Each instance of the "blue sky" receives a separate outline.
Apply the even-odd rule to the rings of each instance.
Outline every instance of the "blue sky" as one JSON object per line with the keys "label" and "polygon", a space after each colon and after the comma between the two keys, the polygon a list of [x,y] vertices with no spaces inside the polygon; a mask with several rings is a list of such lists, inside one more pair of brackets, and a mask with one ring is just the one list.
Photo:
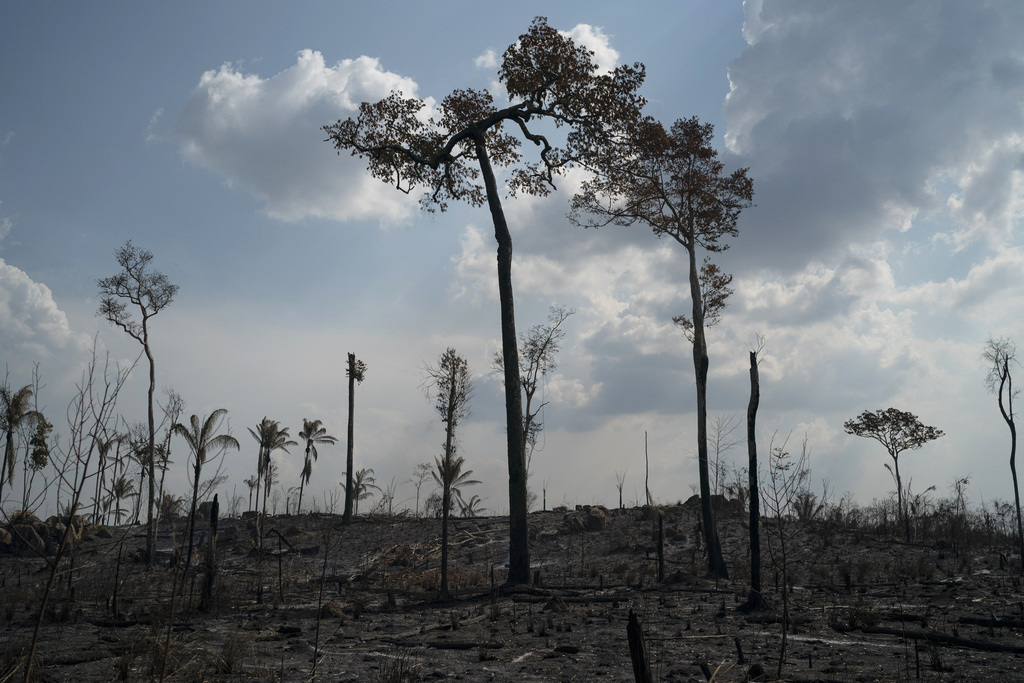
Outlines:
{"label": "blue sky", "polygon": [[[477,378],[473,418],[464,426],[463,451],[491,511],[507,509],[500,382],[487,365],[499,340],[492,230],[485,210],[454,206],[448,214],[422,215],[411,199],[368,177],[356,159],[336,156],[319,129],[394,88],[437,101],[456,87],[490,88],[501,53],[539,15],[585,42],[603,63],[645,62],[649,113],[666,122],[695,115],[716,125],[717,143],[728,168],[749,167],[757,202],[740,219],[740,235],[719,262],[734,275],[736,294],[710,339],[712,412],[743,416],[747,400],[746,346],[756,332],[765,335],[759,438],[764,453],[773,432],[809,438],[814,479],[866,502],[893,489],[880,445],[844,435],[841,423],[867,409],[899,407],[946,431],[947,437],[903,457],[900,469],[918,491],[970,474],[974,500],[1008,499],[1008,433],[984,387],[979,356],[988,335],[1022,338],[1021,227],[1024,156],[1024,10],[1015,3],[750,1],[722,2],[438,3],[103,3],[17,3],[0,9],[0,353],[13,385],[28,383],[33,362],[40,362],[48,412],[61,416],[93,338],[117,360],[133,360],[139,349],[97,316],[96,280],[117,270],[112,254],[127,239],[155,253],[154,265],[182,288],[174,304],[153,320],[158,382],[183,394],[189,415],[226,407],[243,451],[227,458],[228,494],[255,466],[255,444],[245,432],[266,415],[299,432],[302,417],[322,419],[332,435],[345,436],[345,353],[354,351],[370,368],[357,392],[356,467],[373,467],[380,483],[401,482],[439,450],[443,429],[420,388],[424,366],[451,344],[466,355]],[[514,275],[519,330],[544,321],[550,304],[573,306],[558,373],[548,382],[543,449],[534,459],[534,476],[548,481],[548,504],[615,500],[615,471],[626,470],[626,498],[643,497],[643,431],[650,435],[652,493],[660,500],[686,499],[696,482],[693,370],[686,341],[670,320],[689,307],[683,251],[639,228],[583,231],[565,221],[573,176],[552,197],[507,203],[516,250]],[[317,496],[342,479],[344,440],[321,453],[312,487]],[[119,407],[130,422],[144,417],[145,376],[137,371],[124,390]],[[301,464],[298,450],[280,461],[283,485],[295,486]],[[176,442],[174,485],[184,492],[185,446]]]}

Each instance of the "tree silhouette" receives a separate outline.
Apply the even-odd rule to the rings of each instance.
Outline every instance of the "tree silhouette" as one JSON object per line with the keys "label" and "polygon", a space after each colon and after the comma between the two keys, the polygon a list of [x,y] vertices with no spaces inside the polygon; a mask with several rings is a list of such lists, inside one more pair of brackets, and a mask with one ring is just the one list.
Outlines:
{"label": "tree silhouette", "polygon": [[[173,299],[179,288],[170,282],[164,274],[149,268],[153,257],[151,252],[138,249],[129,240],[114,253],[121,270],[117,274],[97,281],[101,299],[98,313],[113,325],[121,329],[142,345],[149,364],[148,413],[148,459],[149,490],[146,545],[147,563],[153,565],[156,530],[154,513],[155,491],[155,468],[156,456],[154,407],[155,377],[155,363],[150,344],[149,333],[149,320],[172,303]],[[138,310],[140,319],[135,319],[128,309],[128,303]]]}
{"label": "tree silhouette", "polygon": [[351,522],[353,511],[353,504],[356,500],[357,491],[353,488],[354,458],[354,392],[356,383],[360,383],[364,380],[367,367],[363,361],[357,359],[353,353],[349,353],[346,374],[348,378],[348,412],[346,485],[345,508],[343,518],[343,523],[347,524]]}
{"label": "tree silhouette", "polygon": [[[551,306],[547,325],[538,324],[531,327],[528,333],[519,337],[519,351],[520,381],[524,399],[523,412],[523,441],[524,445],[527,477],[529,477],[532,457],[544,424],[538,419],[538,415],[549,402],[542,397],[537,397],[536,393],[542,382],[557,366],[556,358],[566,332],[560,326],[572,315],[576,313],[575,309],[558,306]],[[504,359],[501,353],[495,352],[492,362],[492,367],[503,372],[504,368]],[[540,403],[534,403],[535,397]]]}
{"label": "tree silhouette", "polygon": [[316,445],[321,444],[334,445],[337,441],[336,437],[328,435],[320,420],[311,421],[303,418],[303,427],[298,436],[305,444],[305,455],[304,466],[300,476],[299,496],[297,505],[296,514],[301,514],[301,507],[304,485],[308,483],[311,477],[312,469],[312,462],[316,460],[318,456]]}
{"label": "tree silhouette", "polygon": [[351,486],[352,486],[355,513],[353,514],[358,515],[358,501],[367,499],[373,496],[371,489],[381,490],[375,483],[374,469],[364,468],[354,473]]}
{"label": "tree silhouette", "polygon": [[459,496],[459,487],[473,483],[468,478],[472,471],[462,472],[463,458],[455,456],[457,427],[470,415],[470,398],[473,388],[472,380],[467,360],[450,347],[440,356],[437,366],[427,366],[426,390],[428,397],[434,395],[435,407],[445,428],[444,456],[435,459],[436,469],[432,474],[436,482],[442,489],[442,545],[440,594],[445,600],[448,596],[447,570],[448,566],[448,524],[452,506],[452,495]]}
{"label": "tree silhouette", "polygon": [[227,412],[225,408],[220,408],[201,420],[197,415],[192,414],[189,426],[176,422],[172,427],[173,433],[182,437],[188,445],[194,457],[193,470],[193,491],[189,516],[188,531],[188,553],[185,559],[185,573],[187,573],[193,551],[194,531],[198,492],[202,466],[206,462],[208,452],[212,450],[232,448],[239,450],[241,446],[234,437],[228,434],[216,434]]}
{"label": "tree silhouette", "polygon": [[3,432],[5,437],[5,446],[2,467],[0,467],[0,503],[2,503],[4,482],[13,485],[15,465],[17,453],[14,443],[14,433],[28,417],[35,414],[29,407],[33,392],[33,385],[27,385],[17,390],[13,390],[5,384],[0,387],[0,428]]}
{"label": "tree silhouette", "polygon": [[676,121],[668,132],[660,123],[648,119],[636,127],[622,164],[614,171],[587,181],[573,199],[570,220],[584,227],[647,225],[659,238],[667,236],[678,242],[687,252],[692,316],[678,316],[674,319],[691,341],[697,394],[697,439],[703,533],[707,544],[709,573],[722,579],[728,576],[712,510],[708,460],[707,385],[709,362],[705,332],[706,327],[716,322],[729,294],[731,278],[708,260],[698,269],[697,251],[719,252],[729,248],[724,239],[738,234],[736,226],[741,210],[751,205],[753,185],[744,168],[727,175],[723,173],[724,166],[712,144],[713,126],[693,118]]}
{"label": "tree silhouette", "polygon": [[[427,211],[446,210],[450,201],[465,201],[476,207],[487,203],[495,232],[505,380],[507,455],[509,472],[510,542],[509,583],[520,584],[530,581],[525,456],[521,429],[523,421],[511,270],[512,240],[504,212],[494,166],[509,170],[507,191],[512,198],[520,194],[547,195],[554,186],[554,176],[575,165],[598,171],[619,162],[616,143],[639,119],[644,100],[636,93],[644,78],[643,65],[623,66],[602,74],[591,52],[547,25],[545,18],[535,18],[528,31],[505,51],[498,75],[510,104],[499,108],[487,90],[457,89],[443,99],[432,117],[424,117],[426,102],[395,92],[379,102],[360,104],[358,117],[323,127],[336,148],[367,159],[369,173],[407,193],[423,187],[422,205]],[[536,126],[546,120],[556,128],[567,127],[563,145],[557,147]],[[539,149],[539,160],[525,163],[515,131]]]}
{"label": "tree silhouette", "polygon": [[1024,526],[1022,518],[1019,490],[1015,459],[1017,438],[1013,405],[1014,398],[1020,394],[1020,388],[1014,389],[1013,384],[1012,373],[1019,365],[1016,356],[1016,345],[1010,338],[989,339],[981,358],[987,365],[986,387],[997,396],[999,410],[1010,431],[1011,441],[1009,461],[1014,491],[1017,528],[1018,549],[1021,560],[1021,571],[1024,572]]}
{"label": "tree silhouette", "polygon": [[876,440],[885,447],[894,464],[894,470],[886,463],[886,467],[893,474],[897,487],[899,513],[904,525],[906,542],[910,542],[910,526],[908,513],[904,506],[903,491],[899,466],[899,454],[905,451],[918,449],[926,443],[944,436],[944,432],[933,427],[922,424],[914,414],[893,408],[872,412],[867,410],[857,418],[844,422],[844,430],[849,434]]}

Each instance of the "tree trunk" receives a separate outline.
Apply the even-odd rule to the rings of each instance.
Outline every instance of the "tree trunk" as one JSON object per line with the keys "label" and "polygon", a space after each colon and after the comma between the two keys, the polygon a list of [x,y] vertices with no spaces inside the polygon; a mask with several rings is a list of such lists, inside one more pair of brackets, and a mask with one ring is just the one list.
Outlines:
{"label": "tree trunk", "polygon": [[745,607],[749,610],[763,609],[765,605],[761,592],[761,564],[759,526],[760,516],[760,499],[758,487],[758,468],[756,442],[756,415],[759,405],[759,372],[756,352],[750,351],[750,380],[751,388],[747,414],[748,472],[749,500],[749,531],[751,562],[751,590]]}
{"label": "tree trunk", "polygon": [[644,640],[642,628],[635,613],[631,609],[628,616],[627,636],[634,675],[635,683],[654,683],[649,662],[646,644]]}
{"label": "tree trunk", "polygon": [[148,486],[149,490],[146,543],[147,565],[152,566],[155,559],[156,521],[154,513],[155,491],[155,421],[154,417],[155,363],[148,341],[148,332],[145,318],[143,318],[143,345],[149,364],[148,414],[148,433],[149,437],[148,448],[149,457],[147,466],[149,478]]}
{"label": "tree trunk", "polygon": [[[1015,460],[1017,438],[1012,404],[1013,400],[1012,380],[1008,366],[1008,359],[1004,359],[1004,366],[999,391],[999,407],[1002,415],[1009,428],[1011,436],[1010,466],[1014,489],[1016,517],[1018,532],[1017,541],[1021,564],[1020,571],[1024,574],[1024,525],[1022,525],[1022,517],[1018,481]],[[1008,385],[1007,398],[1007,411],[1003,403],[1003,393],[1004,385]]]}
{"label": "tree trunk", "polygon": [[189,527],[187,553],[185,559],[184,570],[182,574],[187,580],[187,573],[191,562],[194,545],[194,533],[197,504],[198,486],[200,478],[202,462],[201,462],[198,454],[196,454],[196,462],[194,468],[194,485],[189,517]]}
{"label": "tree trunk", "polygon": [[206,574],[204,580],[199,609],[205,612],[210,610],[214,603],[213,589],[216,572],[216,550],[218,529],[219,509],[218,495],[216,493],[211,507],[210,526],[210,537],[208,546]]}
{"label": "tree trunk", "polygon": [[514,300],[511,275],[512,255],[512,241],[500,201],[496,181],[487,153],[482,132],[474,134],[476,151],[485,185],[497,243],[497,264],[502,333],[502,355],[503,359],[506,411],[507,453],[509,476],[509,523],[510,527],[508,584],[529,584],[530,570],[527,511],[527,489],[524,446],[522,432],[523,420],[517,339],[515,327]]}
{"label": "tree trunk", "polygon": [[[692,239],[686,246],[689,258],[689,276],[692,304],[693,326],[693,356],[696,380],[697,400],[698,462],[703,529],[708,555],[708,573],[715,578],[728,579],[728,571],[723,557],[712,510],[708,458],[707,431],[707,380],[709,364],[704,328],[704,315],[696,259],[696,246]],[[693,234],[691,217],[691,235]]]}
{"label": "tree trunk", "polygon": [[898,515],[902,518],[905,532],[905,542],[909,543],[911,539],[910,527],[908,511],[905,508],[903,497],[903,492],[898,463],[898,453],[893,456],[895,467],[895,476],[897,485],[898,503]]}
{"label": "tree trunk", "polygon": [[444,600],[448,600],[448,554],[449,522],[451,502],[451,489],[452,483],[451,458],[453,446],[454,416],[456,405],[456,375],[459,367],[455,364],[450,370],[450,375],[448,379],[448,391],[445,450],[444,459],[442,510],[441,580],[440,589],[440,597]]}
{"label": "tree trunk", "polygon": [[354,456],[353,444],[354,430],[354,393],[356,369],[356,359],[354,353],[348,353],[348,377],[349,381],[348,392],[348,414],[347,437],[347,462],[345,508],[342,523],[347,524],[351,523],[353,511],[353,478]]}

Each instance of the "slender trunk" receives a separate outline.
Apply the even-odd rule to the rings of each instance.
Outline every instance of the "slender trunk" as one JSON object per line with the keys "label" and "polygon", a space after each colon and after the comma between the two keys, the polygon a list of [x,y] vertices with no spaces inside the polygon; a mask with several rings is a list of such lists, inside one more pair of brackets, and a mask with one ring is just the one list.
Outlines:
{"label": "slender trunk", "polygon": [[458,365],[454,363],[450,369],[450,375],[448,379],[448,398],[446,426],[446,438],[445,445],[442,504],[443,508],[442,527],[442,533],[441,582],[440,595],[442,599],[448,599],[448,531],[451,502],[452,472],[451,465],[454,440],[457,381]]}
{"label": "slender trunk", "polygon": [[897,485],[898,503],[898,513],[903,522],[905,533],[905,541],[909,543],[911,539],[909,516],[905,508],[901,480],[898,463],[898,453],[893,456],[895,467],[895,476]]}
{"label": "slender trunk", "polygon": [[[697,399],[698,460],[703,528],[708,554],[708,573],[716,578],[728,579],[728,572],[723,555],[712,510],[708,458],[707,431],[707,381],[709,361],[704,330],[704,315],[696,259],[696,245],[692,239],[686,244],[689,258],[689,279],[691,291],[694,341],[693,346],[693,357],[696,377]],[[691,217],[691,235],[693,234]]]}
{"label": "slender trunk", "polygon": [[353,445],[354,429],[354,391],[356,376],[356,359],[354,353],[348,353],[348,377],[349,381],[348,392],[348,414],[347,437],[347,462],[345,508],[342,522],[348,525],[353,517],[353,479],[354,455]]}
{"label": "slender trunk", "polygon": [[3,501],[3,490],[4,484],[8,477],[9,460],[14,457],[13,448],[13,426],[9,425],[6,431],[6,437],[3,463],[0,469],[0,501]]}
{"label": "slender trunk", "polygon": [[756,352],[750,351],[750,380],[751,388],[747,414],[748,470],[749,502],[749,530],[751,561],[751,592],[746,605],[753,609],[759,609],[765,605],[761,593],[761,566],[759,524],[760,518],[760,499],[758,487],[758,469],[755,428],[757,411],[759,406],[759,376]]}
{"label": "slender trunk", "polygon": [[146,546],[147,565],[151,567],[155,560],[156,520],[154,515],[155,489],[155,428],[154,409],[155,377],[155,362],[148,341],[147,321],[143,317],[143,328],[144,348],[149,364],[149,383],[147,409],[149,442],[148,443],[148,470],[149,480],[148,484],[149,494],[148,504]]}
{"label": "slender trunk", "polygon": [[189,517],[189,526],[187,554],[184,567],[183,576],[187,577],[187,573],[191,562],[194,545],[194,536],[195,520],[197,505],[198,487],[200,476],[202,463],[197,453],[194,468],[194,485]]}
{"label": "slender trunk", "polygon": [[[1018,480],[1015,461],[1017,436],[1012,404],[1013,400],[1012,379],[1008,366],[1008,359],[1004,359],[1004,364],[998,397],[1000,411],[1010,431],[1011,439],[1010,466],[1014,490],[1016,517],[1018,532],[1017,541],[1021,564],[1021,572],[1024,573],[1024,524],[1022,524],[1022,518]],[[1007,389],[1007,405],[1004,409],[1003,396],[1004,385]]]}
{"label": "slender trunk", "polygon": [[507,454],[509,473],[509,523],[510,527],[508,584],[528,584],[530,580],[525,453],[522,435],[523,415],[511,271],[513,250],[511,237],[500,201],[497,185],[487,152],[482,132],[474,134],[475,147],[485,185],[497,243],[497,264],[502,333],[502,354],[503,358],[506,412]]}

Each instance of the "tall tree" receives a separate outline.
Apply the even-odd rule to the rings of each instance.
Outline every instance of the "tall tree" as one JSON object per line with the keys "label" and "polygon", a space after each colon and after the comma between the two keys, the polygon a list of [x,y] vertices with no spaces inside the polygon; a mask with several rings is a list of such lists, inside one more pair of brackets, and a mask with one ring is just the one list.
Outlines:
{"label": "tall tree", "polygon": [[193,488],[188,527],[188,553],[185,560],[185,572],[187,572],[191,559],[193,548],[196,509],[202,466],[206,463],[208,451],[231,448],[240,449],[240,443],[230,434],[217,434],[223,420],[227,413],[227,409],[219,408],[201,420],[196,414],[191,415],[190,426],[175,422],[172,427],[172,431],[183,438],[194,456],[193,471]]}
{"label": "tall tree", "polygon": [[[615,144],[639,119],[644,100],[636,93],[644,78],[643,65],[620,66],[610,72],[601,72],[590,51],[549,26],[544,18],[535,18],[528,31],[505,51],[498,76],[509,102],[499,109],[487,90],[457,89],[443,99],[432,118],[424,116],[426,102],[396,92],[376,103],[361,103],[358,117],[323,127],[335,147],[367,159],[371,174],[407,193],[423,187],[422,205],[427,211],[446,210],[449,201],[465,201],[476,207],[487,203],[495,232],[505,385],[507,452],[509,474],[510,584],[530,582],[525,458],[521,427],[523,418],[511,272],[512,243],[494,167],[509,169],[508,192],[513,197],[519,194],[547,195],[554,186],[554,177],[573,164],[600,171],[619,162]],[[554,145],[538,127],[545,122],[568,129],[562,146]],[[521,141],[515,131],[539,149],[539,160],[526,163],[520,150]]]}
{"label": "tall tree", "polygon": [[349,353],[346,372],[348,379],[348,410],[346,487],[345,506],[343,518],[343,523],[347,524],[351,522],[353,511],[353,505],[356,500],[357,493],[353,488],[354,464],[354,392],[356,383],[360,383],[364,380],[367,367],[363,361],[357,359],[353,353]]}
{"label": "tall tree", "polygon": [[1000,412],[1009,429],[1011,440],[1009,461],[1014,491],[1016,516],[1018,531],[1017,540],[1021,563],[1021,571],[1024,572],[1024,525],[1022,519],[1019,488],[1015,461],[1017,437],[1013,404],[1014,398],[1020,394],[1020,388],[1014,389],[1013,384],[1012,373],[1019,365],[1016,355],[1016,345],[1010,338],[988,339],[982,358],[988,367],[985,386],[996,395]]}
{"label": "tall tree", "polygon": [[906,542],[911,540],[909,516],[904,503],[903,490],[899,466],[899,456],[903,451],[920,449],[927,442],[940,438],[945,433],[934,427],[925,425],[919,421],[916,415],[890,407],[884,410],[863,412],[858,418],[847,420],[844,424],[844,428],[847,433],[855,436],[874,439],[884,446],[893,461],[894,469],[885,464],[895,479],[897,490],[899,515],[904,525]]}
{"label": "tall tree", "polygon": [[[101,299],[98,313],[113,325],[121,329],[142,345],[149,364],[149,382],[147,406],[148,430],[148,462],[149,488],[146,545],[147,563],[153,564],[156,530],[154,513],[156,448],[155,437],[156,428],[154,415],[155,363],[150,343],[149,332],[150,319],[171,304],[179,288],[170,282],[166,275],[150,268],[153,253],[139,249],[129,240],[114,253],[121,271],[110,277],[99,279],[97,283]],[[139,320],[129,311],[129,305],[138,309]]]}
{"label": "tall tree", "polygon": [[728,249],[725,239],[738,233],[736,226],[741,210],[751,205],[754,187],[744,168],[726,175],[716,150],[712,147],[713,127],[694,118],[677,120],[667,132],[660,123],[648,119],[636,127],[620,165],[615,171],[588,180],[573,199],[570,219],[578,225],[595,228],[613,224],[622,226],[647,225],[659,238],[666,236],[678,242],[687,251],[691,312],[691,317],[679,316],[674,319],[691,340],[697,398],[697,442],[703,531],[707,545],[709,573],[722,579],[728,576],[712,510],[708,460],[707,385],[709,362],[705,329],[716,321],[728,295],[730,278],[708,260],[698,269],[698,249],[714,253]]}
{"label": "tall tree", "polygon": [[14,437],[15,432],[29,416],[34,414],[29,405],[33,395],[33,385],[27,385],[17,390],[12,390],[6,383],[0,387],[0,430],[4,432],[5,440],[3,462],[0,468],[0,504],[2,504],[4,482],[13,485],[17,449],[15,448]]}
{"label": "tall tree", "polygon": [[452,491],[461,472],[463,459],[454,457],[457,427],[470,415],[470,398],[473,386],[467,360],[458,354],[454,348],[449,347],[440,357],[436,366],[427,365],[426,391],[428,396],[434,396],[435,407],[445,427],[444,451],[442,458],[435,458],[437,470],[432,476],[442,489],[442,545],[440,594],[443,599],[448,597],[447,571],[448,567],[448,522],[452,506]]}
{"label": "tall tree", "polygon": [[318,456],[316,445],[321,444],[334,445],[337,441],[336,437],[328,435],[320,420],[311,421],[303,418],[303,427],[298,436],[305,442],[305,457],[303,470],[300,474],[300,481],[299,494],[296,514],[301,514],[301,507],[304,485],[310,481],[312,470],[312,462],[316,460]]}

